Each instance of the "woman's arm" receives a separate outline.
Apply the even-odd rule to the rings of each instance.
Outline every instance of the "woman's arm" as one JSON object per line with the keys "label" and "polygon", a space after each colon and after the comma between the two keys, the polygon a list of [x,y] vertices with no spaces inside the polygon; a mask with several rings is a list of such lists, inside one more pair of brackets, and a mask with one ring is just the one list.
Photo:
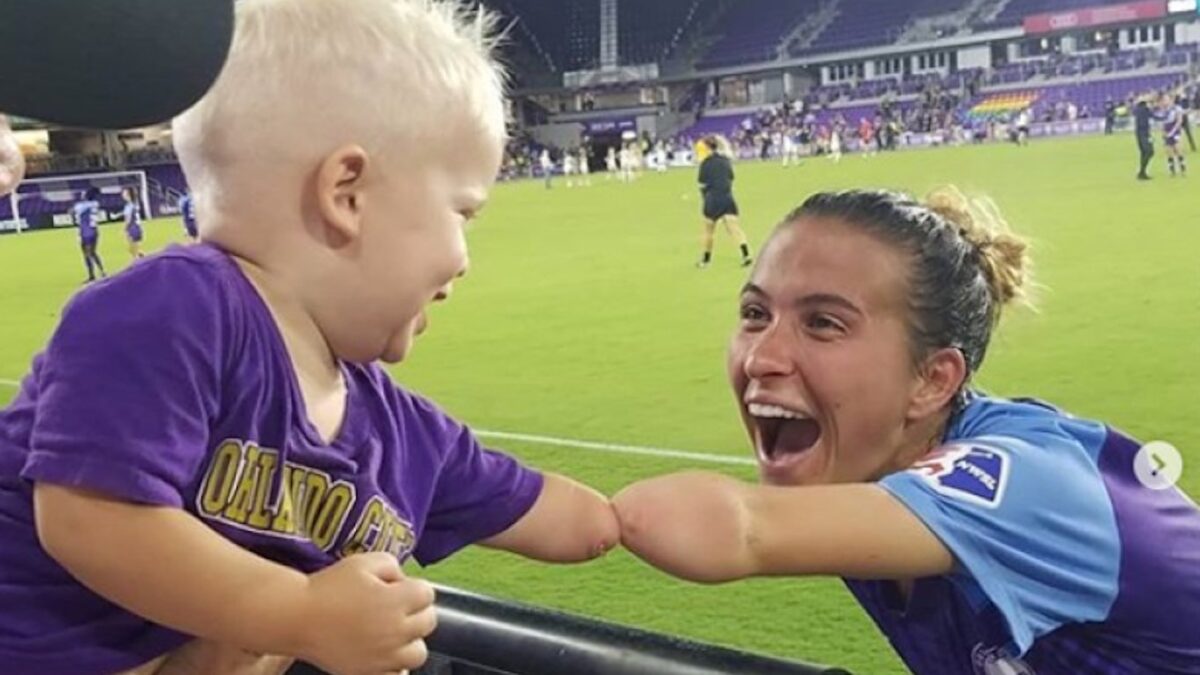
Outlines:
{"label": "woman's arm", "polygon": [[622,544],[643,560],[675,576],[699,582],[718,583],[754,576],[829,575],[877,579],[907,579],[948,573],[955,563],[951,554],[917,517],[882,488],[868,484],[797,487],[754,486],[719,474],[687,472],[646,480],[629,486],[612,499],[621,527]]}

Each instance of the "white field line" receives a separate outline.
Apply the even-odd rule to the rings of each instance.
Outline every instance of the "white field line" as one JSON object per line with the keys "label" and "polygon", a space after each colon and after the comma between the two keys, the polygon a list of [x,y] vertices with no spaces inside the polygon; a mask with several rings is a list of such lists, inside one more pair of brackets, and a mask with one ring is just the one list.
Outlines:
{"label": "white field line", "polygon": [[[529,434],[487,430],[474,430],[474,434],[479,438],[560,447],[572,448],[619,454],[637,455],[681,460],[712,464],[751,465],[755,463],[752,458],[710,453],[705,453],[663,448],[616,444]],[[15,388],[21,386],[19,381],[0,378],[0,385]]]}

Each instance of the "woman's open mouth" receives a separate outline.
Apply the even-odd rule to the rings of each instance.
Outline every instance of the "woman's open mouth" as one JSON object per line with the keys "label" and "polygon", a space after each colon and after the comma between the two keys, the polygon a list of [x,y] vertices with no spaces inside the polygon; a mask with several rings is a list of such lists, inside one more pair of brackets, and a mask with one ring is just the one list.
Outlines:
{"label": "woman's open mouth", "polygon": [[809,452],[821,438],[821,428],[818,422],[806,413],[768,404],[752,403],[746,408],[754,422],[756,451],[760,463],[769,474],[784,473],[808,458]]}

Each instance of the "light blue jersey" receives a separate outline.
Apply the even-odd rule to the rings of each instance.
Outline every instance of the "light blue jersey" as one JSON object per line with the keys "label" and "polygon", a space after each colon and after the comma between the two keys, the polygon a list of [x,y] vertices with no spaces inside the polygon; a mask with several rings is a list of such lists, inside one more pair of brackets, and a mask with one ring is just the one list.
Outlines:
{"label": "light blue jersey", "polygon": [[847,581],[849,587],[917,675],[1200,673],[1200,509],[1178,489],[1154,490],[1139,483],[1134,472],[1134,457],[1142,445],[1104,424],[1077,418],[1035,401],[1011,401],[977,396],[954,418],[941,447],[905,471],[884,478],[880,485],[912,511],[954,554],[957,569],[947,576],[916,580],[907,601],[901,599],[893,582]]}

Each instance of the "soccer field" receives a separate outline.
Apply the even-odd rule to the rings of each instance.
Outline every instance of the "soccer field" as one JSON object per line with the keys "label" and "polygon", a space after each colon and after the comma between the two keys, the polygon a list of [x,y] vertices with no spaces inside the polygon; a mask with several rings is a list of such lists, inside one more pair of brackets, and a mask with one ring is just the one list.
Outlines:
{"label": "soccer field", "polygon": [[[753,479],[753,466],[712,460],[751,457],[724,376],[724,350],[736,318],[736,296],[745,276],[732,243],[720,233],[712,268],[697,271],[699,199],[692,170],[678,170],[625,185],[593,175],[593,187],[568,189],[560,180],[551,191],[537,181],[499,186],[470,235],[472,269],[449,303],[431,310],[431,325],[408,362],[392,370],[399,382],[432,398],[480,431],[555,438],[559,445],[491,436],[487,440],[543,469],[566,473],[609,493],[641,477],[699,466]],[[994,197],[1017,231],[1033,239],[1040,310],[1012,312],[1004,321],[977,384],[996,394],[1038,396],[1083,416],[1098,417],[1143,439],[1169,441],[1184,452],[1184,490],[1200,496],[1200,198],[1200,173],[1189,179],[1168,179],[1161,154],[1151,183],[1137,183],[1134,140],[1124,137],[1035,142],[1028,147],[996,146],[913,151],[870,158],[849,155],[839,164],[813,159],[797,169],[757,163],[738,163],[736,190],[751,243],[757,246],[779,218],[815,190],[851,187],[896,187],[921,192],[946,182]],[[619,551],[586,567],[552,568],[485,551],[469,551],[422,573],[439,582],[755,651],[834,664],[864,674],[905,672],[884,641],[836,580],[764,580],[706,588],[670,580]],[[6,403],[85,274],[73,230],[0,237],[0,403]],[[110,270],[128,263],[119,224],[102,228],[101,253]],[[178,221],[148,223],[149,250],[183,239]],[[688,451],[716,458],[637,454],[573,442]]]}

